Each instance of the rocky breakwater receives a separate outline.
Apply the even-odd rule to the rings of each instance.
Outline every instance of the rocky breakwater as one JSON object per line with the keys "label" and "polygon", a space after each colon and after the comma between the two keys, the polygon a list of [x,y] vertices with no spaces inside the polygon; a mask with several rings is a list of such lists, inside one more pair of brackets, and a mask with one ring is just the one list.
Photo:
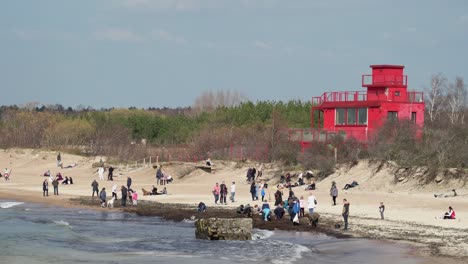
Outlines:
{"label": "rocky breakwater", "polygon": [[206,219],[200,219],[195,222],[196,231],[195,229],[196,238],[200,239],[213,240],[252,240],[252,230],[253,222],[251,218],[208,218]]}

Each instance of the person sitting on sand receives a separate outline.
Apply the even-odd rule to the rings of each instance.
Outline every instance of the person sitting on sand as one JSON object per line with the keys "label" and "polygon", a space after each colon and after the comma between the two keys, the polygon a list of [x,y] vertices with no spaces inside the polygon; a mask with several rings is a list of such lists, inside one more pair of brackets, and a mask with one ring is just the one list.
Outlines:
{"label": "person sitting on sand", "polygon": [[237,209],[238,210],[236,210],[238,214],[243,214],[244,212],[244,205],[241,204]]}
{"label": "person sitting on sand", "polygon": [[455,212],[451,206],[449,206],[449,211],[445,213],[443,219],[455,219]]}
{"label": "person sitting on sand", "polygon": [[63,179],[62,184],[69,184],[69,178],[66,176],[64,180]]}
{"label": "person sitting on sand", "polygon": [[7,168],[5,168],[3,176],[6,182],[7,180],[8,182],[11,173],[11,172],[12,171]]}
{"label": "person sitting on sand", "polygon": [[437,198],[444,198],[453,197],[457,196],[456,190],[455,189],[451,190],[449,193],[443,194],[434,194],[434,197]]}
{"label": "person sitting on sand", "polygon": [[201,202],[198,204],[197,211],[200,212],[204,212],[206,211],[206,207],[205,203]]}
{"label": "person sitting on sand", "polygon": [[249,217],[252,217],[253,213],[252,210],[252,206],[251,208],[250,204],[246,204],[243,211],[243,214]]}
{"label": "person sitting on sand", "polygon": [[50,170],[46,170],[48,171],[44,172],[43,176],[48,177],[49,177],[51,173],[50,174]]}
{"label": "person sitting on sand", "polygon": [[206,161],[206,166],[211,167],[213,165],[209,157]]}
{"label": "person sitting on sand", "polygon": [[69,184],[73,184],[73,180],[72,177],[69,177]]}
{"label": "person sitting on sand", "polygon": [[344,190],[348,190],[349,188],[353,188],[359,185],[357,181],[353,180],[354,181],[350,184],[346,184],[344,187]]}

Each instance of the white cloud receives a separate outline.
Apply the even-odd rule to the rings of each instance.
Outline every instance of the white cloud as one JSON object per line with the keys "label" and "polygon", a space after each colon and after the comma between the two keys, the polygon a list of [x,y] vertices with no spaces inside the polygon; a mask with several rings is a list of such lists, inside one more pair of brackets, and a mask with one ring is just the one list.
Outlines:
{"label": "white cloud", "polygon": [[94,31],[93,35],[96,39],[103,40],[118,42],[126,42],[137,43],[145,41],[144,37],[140,36],[140,35],[125,29],[113,28],[107,28],[109,29],[105,29]]}
{"label": "white cloud", "polygon": [[256,40],[258,41],[254,41],[252,44],[254,47],[262,50],[272,50],[273,48],[273,46],[271,42],[266,41],[262,41]]}
{"label": "white cloud", "polygon": [[468,24],[468,15],[463,15],[458,18],[458,22],[461,24]]}
{"label": "white cloud", "polygon": [[36,30],[17,30],[15,31],[14,32],[15,36],[23,40],[30,40],[35,39],[42,36],[43,34]]}
{"label": "white cloud", "polygon": [[176,44],[178,45],[182,45],[187,43],[186,39],[183,36],[177,35],[161,29],[159,29],[151,32],[150,34],[152,38],[158,41]]}

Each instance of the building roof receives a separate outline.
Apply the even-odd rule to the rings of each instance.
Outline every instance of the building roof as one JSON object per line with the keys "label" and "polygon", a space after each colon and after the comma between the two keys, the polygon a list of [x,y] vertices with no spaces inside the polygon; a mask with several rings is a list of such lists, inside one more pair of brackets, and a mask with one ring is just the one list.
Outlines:
{"label": "building roof", "polygon": [[402,69],[405,67],[402,65],[393,65],[385,64],[381,64],[379,65],[370,65],[370,67],[374,69],[375,68],[389,68]]}

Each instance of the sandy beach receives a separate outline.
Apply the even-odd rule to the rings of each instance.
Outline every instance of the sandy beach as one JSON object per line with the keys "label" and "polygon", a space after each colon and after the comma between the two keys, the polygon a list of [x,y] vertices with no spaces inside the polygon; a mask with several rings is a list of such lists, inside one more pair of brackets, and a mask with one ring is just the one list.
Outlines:
{"label": "sandy beach", "polygon": [[[312,191],[318,201],[317,213],[337,223],[341,222],[342,199],[347,198],[350,203],[350,230],[345,233],[351,236],[400,241],[412,243],[418,250],[414,253],[428,256],[428,263],[466,263],[468,256],[468,212],[468,189],[461,180],[449,180],[438,183],[431,183],[421,186],[417,179],[407,179],[403,183],[396,181],[389,166],[377,172],[373,171],[375,165],[368,161],[364,161],[352,167],[340,169],[324,180],[317,182],[317,190]],[[106,157],[89,158],[62,153],[62,161],[64,166],[75,163],[77,167],[65,169],[56,166],[56,153],[35,150],[11,149],[0,151],[0,167],[12,169],[10,181],[6,182],[0,178],[0,198],[51,204],[64,207],[77,205],[69,202],[69,198],[92,195],[91,181],[97,179],[100,188],[105,187],[110,197],[112,185],[126,185],[127,177],[132,177],[132,189],[137,190],[141,200],[157,201],[163,203],[181,203],[195,206],[201,201],[205,202],[209,208],[215,206],[211,191],[215,183],[225,181],[229,188],[232,181],[236,181],[236,202],[221,207],[236,207],[242,204],[261,204],[261,201],[251,202],[248,183],[244,180],[248,166],[258,166],[258,163],[243,163],[214,161],[214,172],[210,173],[195,168],[196,163],[180,163],[162,164],[164,170],[174,178],[174,183],[167,185],[168,195],[142,196],[141,188],[148,190],[155,184],[155,170],[150,165],[133,168],[123,165],[116,167],[114,181],[100,180],[92,164]],[[42,182],[48,178],[41,175],[48,170],[54,175],[59,172],[64,176],[73,177],[74,185],[59,185],[59,196],[53,196],[53,188],[49,184],[49,197],[42,197]],[[272,207],[279,175],[283,170],[272,164],[265,164],[264,178],[269,185],[267,197]],[[333,207],[329,192],[331,181],[336,181],[339,188],[338,205]],[[452,206],[456,212],[457,220],[443,220],[439,218],[447,211],[448,206]],[[446,193],[455,188],[459,196],[446,198],[434,198],[434,193]],[[303,196],[306,200],[311,191],[305,191],[301,186],[292,189],[298,197]],[[341,190],[343,186],[354,180],[358,181],[360,186],[347,190]],[[381,220],[378,208],[381,201],[386,205],[385,220]]]}

